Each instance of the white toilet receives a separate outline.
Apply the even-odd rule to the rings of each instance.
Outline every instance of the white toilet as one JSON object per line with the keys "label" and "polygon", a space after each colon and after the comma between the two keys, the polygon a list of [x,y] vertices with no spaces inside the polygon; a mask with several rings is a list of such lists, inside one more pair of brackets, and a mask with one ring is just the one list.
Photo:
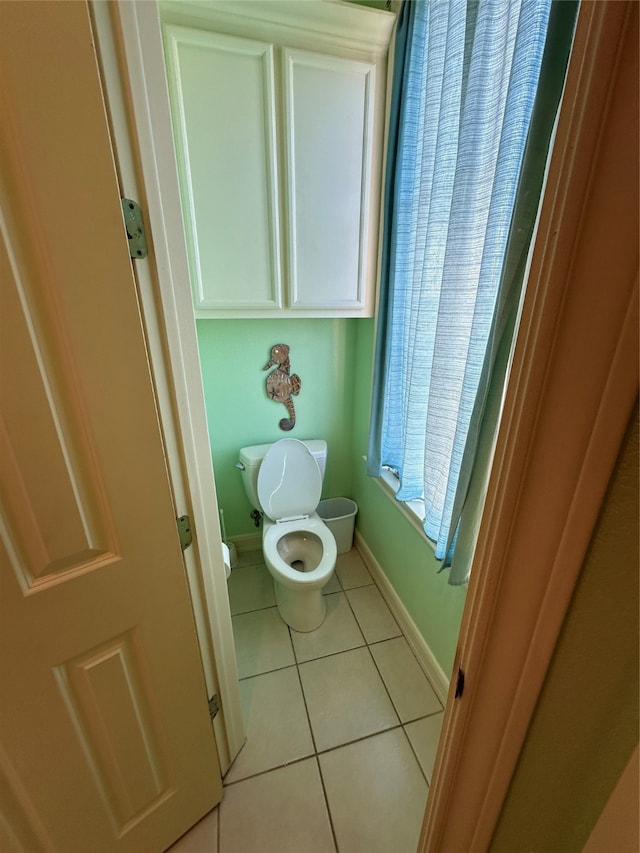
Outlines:
{"label": "white toilet", "polygon": [[327,450],[326,442],[322,440],[303,441],[287,438],[274,443],[241,448],[238,466],[242,472],[244,486],[252,506],[264,514],[262,545],[265,563],[274,580],[276,602],[282,619],[296,631],[309,632],[320,626],[326,613],[326,606],[322,591],[333,575],[337,554],[337,547],[334,535],[315,512],[320,500]]}

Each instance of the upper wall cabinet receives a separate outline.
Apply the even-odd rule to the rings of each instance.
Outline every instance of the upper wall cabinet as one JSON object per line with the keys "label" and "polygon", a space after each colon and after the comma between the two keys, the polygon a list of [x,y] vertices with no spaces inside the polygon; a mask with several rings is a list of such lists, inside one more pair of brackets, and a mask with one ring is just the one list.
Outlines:
{"label": "upper wall cabinet", "polygon": [[374,310],[379,220],[386,57],[393,16],[388,13],[325,0],[252,2],[161,3],[169,88],[194,304],[197,317],[346,317],[371,316]]}
{"label": "upper wall cabinet", "polygon": [[274,50],[273,45],[172,25],[166,28],[169,50],[169,76],[184,217],[195,306],[200,310],[227,310],[237,308],[253,310],[282,308],[281,286],[280,215],[274,84]]}

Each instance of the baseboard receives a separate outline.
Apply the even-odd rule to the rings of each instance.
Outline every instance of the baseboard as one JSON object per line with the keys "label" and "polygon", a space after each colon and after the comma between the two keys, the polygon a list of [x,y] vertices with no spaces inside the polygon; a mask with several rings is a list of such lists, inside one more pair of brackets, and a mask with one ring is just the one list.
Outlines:
{"label": "baseboard", "polygon": [[417,659],[443,706],[446,704],[449,687],[449,680],[434,655],[412,618],[382,569],[375,556],[357,529],[354,538],[354,543],[392,613],[402,630]]}
{"label": "baseboard", "polygon": [[235,544],[239,554],[250,551],[256,550],[262,548],[262,533],[260,531],[250,534],[245,534],[237,536],[229,537],[229,541]]}

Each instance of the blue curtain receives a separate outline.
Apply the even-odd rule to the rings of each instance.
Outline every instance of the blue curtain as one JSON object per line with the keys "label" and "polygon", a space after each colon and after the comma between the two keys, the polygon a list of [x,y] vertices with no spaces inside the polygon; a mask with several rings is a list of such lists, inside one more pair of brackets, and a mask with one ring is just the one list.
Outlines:
{"label": "blue curtain", "polygon": [[[528,249],[543,173],[533,179],[536,191],[525,193],[528,219],[512,219],[525,154],[549,22],[551,0],[437,0],[413,2],[405,0],[398,19],[385,191],[385,231],[382,256],[381,287],[369,453],[369,474],[378,476],[383,465],[396,470],[400,479],[399,500],[424,499],[426,535],[436,543],[436,557],[450,564],[458,524],[468,491],[497,356],[519,298],[518,276],[522,281],[522,247]],[[565,35],[560,44],[565,63],[555,62],[553,95],[557,109],[570,41]],[[544,165],[555,109],[544,113],[545,134],[544,157],[536,159],[536,169]],[[571,34],[577,3],[554,4],[569,9],[562,26]],[[505,265],[508,246],[517,262]],[[553,52],[553,40],[549,39],[546,50]]]}

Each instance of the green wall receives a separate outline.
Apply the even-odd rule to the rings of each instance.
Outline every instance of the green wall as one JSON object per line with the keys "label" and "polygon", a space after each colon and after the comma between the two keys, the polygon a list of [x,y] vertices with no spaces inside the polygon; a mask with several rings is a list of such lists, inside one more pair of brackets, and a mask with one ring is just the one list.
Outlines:
{"label": "green wall", "polygon": [[[328,443],[328,459],[322,497],[351,496],[359,505],[356,525],[447,675],[451,672],[467,587],[449,587],[446,572],[437,575],[438,566],[428,543],[375,481],[366,476],[364,459],[367,449],[375,320],[357,319],[263,319],[257,320],[197,320],[197,325],[204,389],[219,505],[224,511],[227,535],[231,537],[255,532],[236,463],[241,446],[275,441],[287,435],[298,438],[325,438]],[[283,343],[290,345],[291,370],[302,378],[301,394],[295,399],[297,422],[291,434],[279,430],[278,421],[286,415],[285,407],[266,398],[264,368],[272,345]]]}
{"label": "green wall", "polygon": [[[219,506],[223,509],[227,535],[231,537],[257,532],[249,515],[251,508],[244,491],[240,473],[235,467],[240,447],[276,441],[287,436],[301,439],[324,438],[328,444],[328,458],[322,497],[351,496],[351,435],[353,416],[353,371],[355,336],[354,320],[335,319],[197,320],[197,330],[206,406]],[[267,398],[265,382],[270,371],[263,370],[269,359],[271,347],[280,342],[290,345],[291,372],[299,375],[302,383],[301,392],[294,400],[297,423],[291,432],[283,432],[278,425],[280,419],[288,416],[285,407]]]}
{"label": "green wall", "polygon": [[359,504],[357,527],[416,624],[446,675],[451,674],[467,587],[453,587],[448,584],[448,571],[437,574],[440,564],[435,560],[433,550],[424,537],[405,516],[397,502],[382,490],[376,481],[366,475],[366,464],[363,458],[367,453],[375,327],[375,320],[359,320],[357,328],[355,393],[353,447],[353,498]]}

